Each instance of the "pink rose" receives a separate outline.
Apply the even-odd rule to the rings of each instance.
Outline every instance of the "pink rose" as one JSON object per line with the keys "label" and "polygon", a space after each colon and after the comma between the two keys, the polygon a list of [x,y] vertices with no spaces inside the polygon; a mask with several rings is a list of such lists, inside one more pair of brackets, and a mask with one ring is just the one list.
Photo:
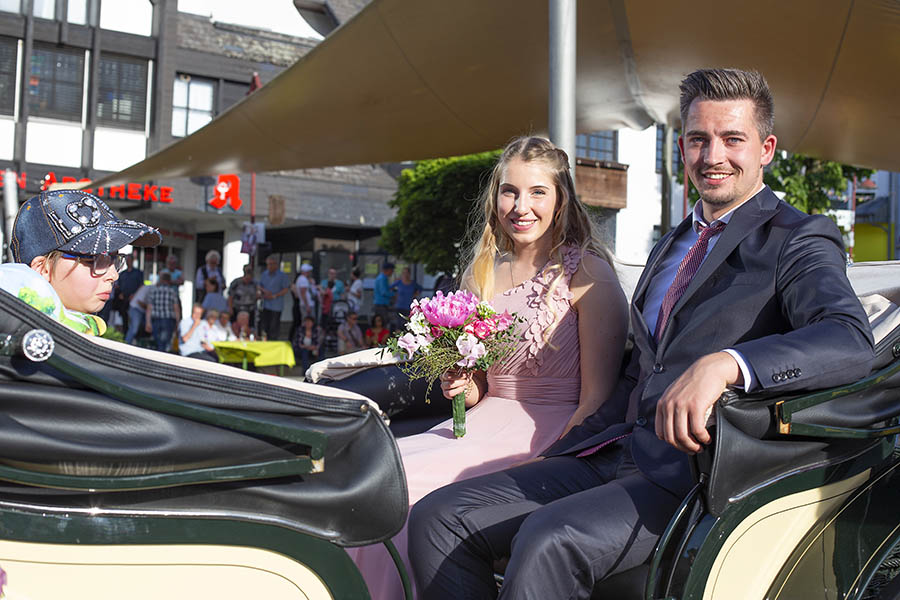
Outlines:
{"label": "pink rose", "polygon": [[483,340],[488,337],[493,333],[494,329],[492,325],[489,321],[476,321],[471,324],[473,329],[472,333],[479,339]]}

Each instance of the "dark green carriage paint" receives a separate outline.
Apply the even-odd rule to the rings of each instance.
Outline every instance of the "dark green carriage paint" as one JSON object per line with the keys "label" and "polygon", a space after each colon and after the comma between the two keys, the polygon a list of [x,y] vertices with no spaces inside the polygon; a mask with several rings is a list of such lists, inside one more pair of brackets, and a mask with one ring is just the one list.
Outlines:
{"label": "dark green carriage paint", "polygon": [[[848,478],[881,463],[892,454],[894,440],[886,438],[857,458],[840,464],[791,475],[768,485],[734,503],[718,518],[707,513],[692,527],[679,555],[669,569],[675,574],[668,589],[662,591],[666,596],[648,595],[647,598],[677,598],[681,600],[701,600],[709,578],[713,564],[729,534],[745,519],[756,510],[774,500],[795,493],[824,486]],[[668,577],[658,576],[658,581],[665,581]]]}
{"label": "dark green carriage paint", "polygon": [[894,460],[849,497],[838,514],[821,528],[816,528],[799,544],[785,564],[792,567],[782,570],[768,591],[767,598],[801,598],[804,592],[831,583],[832,589],[823,591],[823,597],[845,600],[857,600],[862,594],[875,572],[900,538],[900,519],[896,508],[900,505],[900,460]]}
{"label": "dark green carriage paint", "polygon": [[897,419],[893,419],[886,427],[876,429],[850,428],[792,422],[794,415],[800,411],[853,393],[859,392],[878,384],[900,372],[900,360],[871,375],[850,385],[830,389],[822,392],[806,395],[776,404],[776,418],[779,424],[790,425],[790,435],[822,437],[853,438],[868,438],[894,435],[900,432]]}
{"label": "dark green carriage paint", "polygon": [[370,596],[361,575],[345,551],[330,542],[275,525],[223,519],[167,516],[88,515],[72,512],[57,514],[39,511],[35,512],[0,507],[0,539],[28,542],[79,545],[178,545],[195,544],[258,548],[278,553],[306,566],[316,574],[337,600],[369,600]]}
{"label": "dark green carriage paint", "polygon": [[133,476],[92,476],[70,475],[31,471],[0,464],[0,480],[41,487],[76,490],[113,490],[117,491],[140,490],[196,484],[262,479],[296,475],[311,472],[312,461],[305,457],[297,457],[293,459],[286,459],[243,464],[180,470],[175,472]]}

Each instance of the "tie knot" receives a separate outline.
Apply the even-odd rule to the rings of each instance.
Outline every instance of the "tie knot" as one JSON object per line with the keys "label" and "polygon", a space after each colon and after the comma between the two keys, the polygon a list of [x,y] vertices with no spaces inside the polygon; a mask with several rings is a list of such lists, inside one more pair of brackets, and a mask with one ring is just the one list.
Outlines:
{"label": "tie knot", "polygon": [[710,225],[706,226],[700,226],[700,233],[699,237],[705,239],[709,239],[710,237],[719,233],[725,228],[727,224],[721,221],[716,221]]}

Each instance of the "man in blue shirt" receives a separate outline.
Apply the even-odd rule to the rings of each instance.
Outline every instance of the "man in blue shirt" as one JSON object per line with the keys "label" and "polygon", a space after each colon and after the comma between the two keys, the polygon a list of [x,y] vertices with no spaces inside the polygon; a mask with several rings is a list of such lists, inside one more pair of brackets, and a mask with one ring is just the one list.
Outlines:
{"label": "man in blue shirt", "polygon": [[391,306],[393,302],[394,294],[391,288],[389,280],[393,273],[395,265],[390,262],[385,262],[380,273],[375,279],[373,303],[373,311],[375,315],[381,315],[384,323],[390,323]]}
{"label": "man in blue shirt", "polygon": [[[394,282],[391,287],[396,292],[395,307],[394,313],[402,315],[408,318],[410,313],[410,307],[413,299],[417,297],[422,288],[411,276],[411,271],[409,267],[404,267],[401,272],[400,280]],[[395,323],[391,325],[395,328]]]}
{"label": "man in blue shirt", "polygon": [[286,274],[278,269],[278,261],[275,256],[271,255],[266,260],[266,269],[260,276],[260,289],[263,300],[263,308],[260,319],[260,333],[270,340],[278,339],[280,319],[284,303],[283,297],[290,290],[290,282]]}

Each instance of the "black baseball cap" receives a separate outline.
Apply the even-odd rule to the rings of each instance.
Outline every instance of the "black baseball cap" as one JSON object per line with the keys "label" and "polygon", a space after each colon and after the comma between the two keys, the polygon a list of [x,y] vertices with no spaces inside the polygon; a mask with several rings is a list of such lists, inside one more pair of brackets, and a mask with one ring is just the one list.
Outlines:
{"label": "black baseball cap", "polygon": [[45,255],[54,250],[89,255],[110,254],[129,244],[141,247],[152,247],[161,243],[162,237],[157,229],[136,221],[119,219],[107,204],[92,194],[78,190],[45,191],[28,200],[20,207],[15,220],[10,244],[15,262],[29,264],[35,257]]}

